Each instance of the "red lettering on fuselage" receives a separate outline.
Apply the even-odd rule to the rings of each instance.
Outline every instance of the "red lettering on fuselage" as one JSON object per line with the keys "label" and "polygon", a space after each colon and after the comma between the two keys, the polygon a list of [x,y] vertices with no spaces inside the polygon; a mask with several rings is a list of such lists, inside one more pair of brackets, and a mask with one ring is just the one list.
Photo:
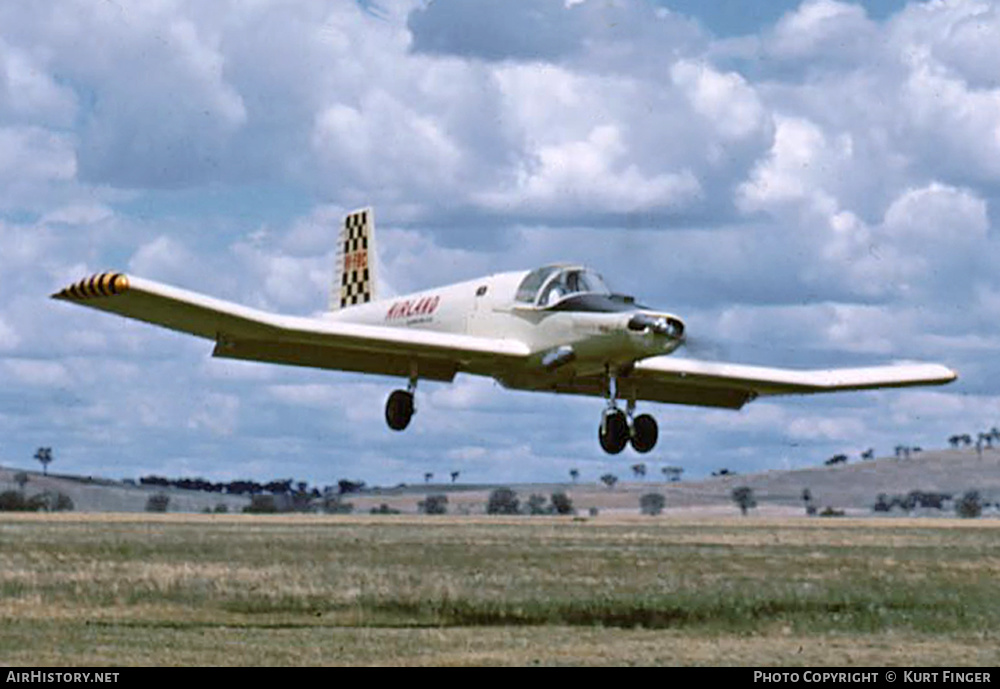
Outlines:
{"label": "red lettering on fuselage", "polygon": [[440,297],[436,295],[413,300],[403,300],[393,303],[387,311],[385,319],[390,320],[405,319],[420,316],[424,316],[435,312],[440,302]]}

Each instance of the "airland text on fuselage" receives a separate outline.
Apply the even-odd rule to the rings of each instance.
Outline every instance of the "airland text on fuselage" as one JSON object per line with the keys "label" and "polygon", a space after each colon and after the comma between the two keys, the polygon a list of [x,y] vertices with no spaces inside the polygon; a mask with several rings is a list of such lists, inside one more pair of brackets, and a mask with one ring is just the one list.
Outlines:
{"label": "airland text on fuselage", "polygon": [[440,302],[440,297],[436,295],[409,300],[403,300],[395,302],[390,306],[386,314],[385,319],[387,321],[403,320],[423,316],[427,316],[435,312]]}

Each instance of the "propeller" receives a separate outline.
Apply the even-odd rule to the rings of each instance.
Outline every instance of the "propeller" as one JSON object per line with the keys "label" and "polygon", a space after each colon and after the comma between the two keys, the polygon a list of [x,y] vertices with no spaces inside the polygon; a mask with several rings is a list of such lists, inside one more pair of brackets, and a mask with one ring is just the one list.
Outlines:
{"label": "propeller", "polygon": [[686,353],[695,358],[710,360],[729,360],[728,347],[716,340],[704,337],[694,336],[686,336],[683,341],[680,348],[684,349]]}

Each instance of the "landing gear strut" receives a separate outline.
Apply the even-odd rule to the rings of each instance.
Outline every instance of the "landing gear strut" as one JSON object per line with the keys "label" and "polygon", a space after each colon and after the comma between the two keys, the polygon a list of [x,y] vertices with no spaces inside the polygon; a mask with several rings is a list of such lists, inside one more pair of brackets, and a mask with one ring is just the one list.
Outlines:
{"label": "landing gear strut", "polygon": [[626,413],[617,408],[617,387],[615,378],[609,375],[606,398],[608,406],[603,413],[598,435],[601,448],[609,454],[618,454],[630,443],[635,451],[644,454],[652,450],[658,440],[658,428],[655,419],[649,414],[634,416],[635,400],[629,399]]}
{"label": "landing gear strut", "polygon": [[402,431],[408,426],[415,411],[414,400],[414,394],[416,387],[416,377],[411,377],[407,390],[396,390],[391,393],[387,401],[385,409],[385,416],[388,426],[395,431]]}

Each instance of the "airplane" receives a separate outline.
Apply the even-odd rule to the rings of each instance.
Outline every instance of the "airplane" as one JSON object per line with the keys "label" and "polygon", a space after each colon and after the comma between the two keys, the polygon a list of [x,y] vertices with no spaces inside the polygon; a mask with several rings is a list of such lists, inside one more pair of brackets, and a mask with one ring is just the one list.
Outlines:
{"label": "airplane", "polygon": [[86,277],[51,296],[214,341],[213,357],[395,376],[409,380],[406,388],[392,391],[384,405],[387,426],[396,432],[407,428],[415,412],[414,394],[419,379],[450,382],[460,373],[490,377],[510,389],[604,397],[605,405],[597,431],[603,451],[615,455],[630,445],[638,453],[650,453],[658,439],[658,425],[651,413],[635,414],[639,401],[737,409],[759,397],[950,383],[958,374],[941,364],[902,364],[856,368],[801,370],[696,360],[672,356],[687,340],[686,323],[677,315],[643,306],[631,296],[611,292],[597,272],[578,264],[551,264],[530,270],[506,272],[397,297],[379,299],[376,287],[374,216],[370,206],[347,214],[341,226],[329,310],[317,317],[274,314],[119,272],[106,272]]}

